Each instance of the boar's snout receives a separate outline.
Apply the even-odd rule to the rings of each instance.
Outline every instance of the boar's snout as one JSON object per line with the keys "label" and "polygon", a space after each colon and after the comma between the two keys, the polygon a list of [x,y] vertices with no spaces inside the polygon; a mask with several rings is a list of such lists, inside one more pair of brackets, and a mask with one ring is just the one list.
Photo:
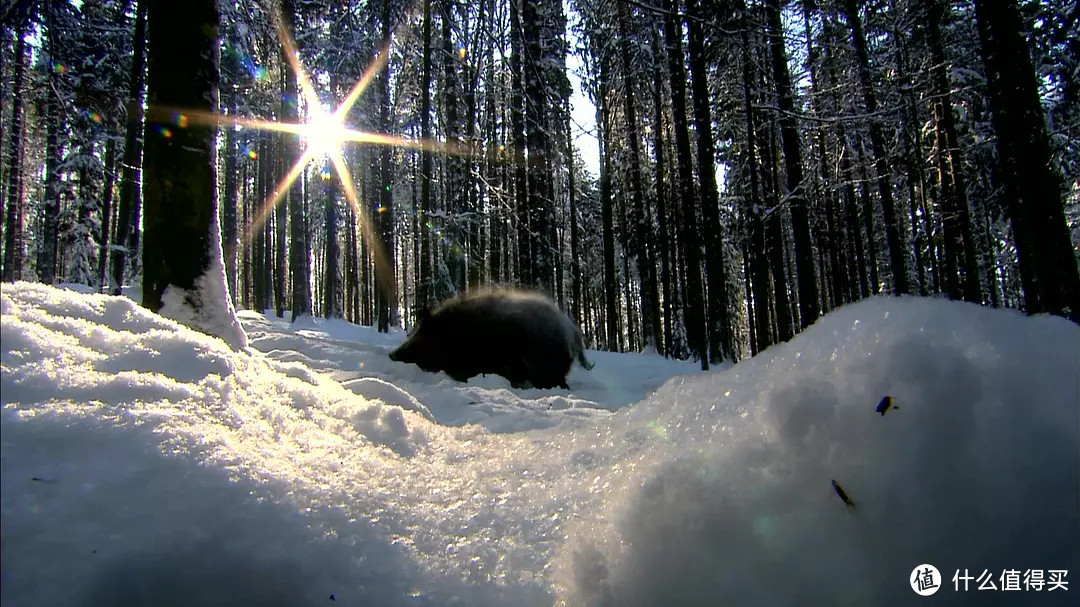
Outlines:
{"label": "boar's snout", "polygon": [[402,362],[404,346],[395,349],[389,353],[390,360],[397,362]]}

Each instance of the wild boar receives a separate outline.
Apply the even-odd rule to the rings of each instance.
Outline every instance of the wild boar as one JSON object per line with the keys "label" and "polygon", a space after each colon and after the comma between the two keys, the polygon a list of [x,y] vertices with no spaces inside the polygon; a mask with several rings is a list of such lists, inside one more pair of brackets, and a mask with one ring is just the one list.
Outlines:
{"label": "wild boar", "polygon": [[413,331],[402,345],[389,354],[391,360],[417,364],[421,369],[431,372],[445,371],[453,379],[463,382],[479,374],[498,374],[509,380],[514,387],[567,388],[566,377],[575,359],[587,370],[594,366],[585,356],[582,335],[578,327],[546,297],[538,293],[507,288],[489,287],[457,295],[443,302],[432,311],[420,312]]}

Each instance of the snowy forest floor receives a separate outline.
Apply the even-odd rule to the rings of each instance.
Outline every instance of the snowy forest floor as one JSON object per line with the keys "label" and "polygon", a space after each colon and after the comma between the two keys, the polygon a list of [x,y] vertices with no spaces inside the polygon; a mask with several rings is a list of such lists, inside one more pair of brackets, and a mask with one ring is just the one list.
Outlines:
{"label": "snowy forest floor", "polygon": [[[303,319],[294,324],[251,311],[239,314],[252,346],[245,353],[150,313],[129,300],[18,282],[0,290],[2,577],[0,597],[5,605],[658,605],[906,605],[918,600],[908,584],[914,567],[927,562],[942,571],[942,602],[950,604],[1076,604],[1075,572],[1080,561],[1080,328],[1067,321],[934,299],[878,298],[837,309],[798,337],[730,368],[702,373],[693,365],[648,355],[589,352],[594,370],[573,369],[567,390],[514,390],[500,377],[475,378],[465,385],[385,358],[404,334],[381,334],[339,321]],[[1012,572],[1067,570],[1066,588],[1002,590]],[[965,572],[990,575],[996,592],[951,579]],[[896,405],[883,415],[874,410],[886,394]]]}

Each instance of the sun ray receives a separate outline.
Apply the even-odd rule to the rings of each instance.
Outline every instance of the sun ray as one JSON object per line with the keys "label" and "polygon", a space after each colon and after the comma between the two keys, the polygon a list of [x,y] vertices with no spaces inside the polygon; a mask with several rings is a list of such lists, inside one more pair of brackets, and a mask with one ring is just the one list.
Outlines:
{"label": "sun ray", "polygon": [[377,276],[390,276],[389,256],[383,248],[382,239],[378,237],[375,231],[372,218],[360,201],[350,174],[345,163],[343,156],[339,150],[331,156],[331,161],[339,176],[347,200],[358,217],[363,238],[369,243],[369,247],[374,251],[373,258],[376,264]]}
{"label": "sun ray", "polygon": [[280,132],[289,134],[300,135],[304,133],[308,127],[304,124],[294,123],[287,123],[228,115],[198,110],[194,110],[157,106],[148,109],[148,117],[159,122],[170,122],[182,127],[191,124],[200,124],[206,126],[222,126],[229,127],[236,126],[253,129]]}
{"label": "sun ray", "polygon": [[311,151],[305,151],[294,164],[287,175],[281,180],[272,194],[261,206],[258,213],[245,232],[242,242],[249,244],[257,231],[262,228],[269,215],[285,195],[296,179],[303,173],[312,157]]}
{"label": "sun ray", "polygon": [[335,117],[339,119],[344,119],[355,103],[367,88],[376,75],[386,66],[389,58],[389,48],[392,42],[392,38],[385,41],[381,46],[373,62],[364,73],[350,91],[346,97],[334,112]]}
{"label": "sun ray", "polygon": [[[303,151],[260,207],[254,219],[244,231],[242,242],[247,246],[265,225],[273,211],[281,202],[312,161],[326,157],[336,172],[348,203],[357,214],[363,238],[369,243],[381,289],[393,287],[384,281],[392,280],[393,269],[377,226],[376,217],[362,204],[343,152],[344,143],[386,146],[464,156],[475,156],[476,152],[463,143],[420,139],[410,139],[391,135],[354,130],[346,126],[347,117],[359,99],[379,73],[387,67],[393,42],[408,37],[412,31],[410,25],[418,12],[418,3],[414,2],[398,28],[379,46],[374,59],[342,101],[332,109],[323,106],[311,77],[304,68],[294,40],[285,22],[279,17],[275,19],[284,58],[297,79],[298,89],[297,112],[306,114],[306,121],[295,123],[177,108],[154,106],[148,108],[148,118],[162,125],[162,135],[169,137],[167,126],[173,124],[180,128],[196,125],[221,128],[242,128],[295,135],[307,141]],[[304,107],[300,108],[299,97],[303,98]],[[389,211],[380,207],[379,213]]]}
{"label": "sun ray", "polygon": [[298,51],[292,38],[283,21],[278,18],[278,36],[284,50],[284,54],[290,66],[297,78],[304,99],[309,107],[320,105],[319,98],[307,72],[300,63]]}

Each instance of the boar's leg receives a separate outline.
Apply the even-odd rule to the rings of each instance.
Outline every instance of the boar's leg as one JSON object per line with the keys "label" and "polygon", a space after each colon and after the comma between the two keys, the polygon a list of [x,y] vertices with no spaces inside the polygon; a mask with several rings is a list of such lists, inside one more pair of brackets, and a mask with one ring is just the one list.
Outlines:
{"label": "boar's leg", "polygon": [[526,388],[532,386],[529,382],[529,366],[526,360],[520,358],[515,361],[507,363],[499,374],[508,380],[513,388],[518,389]]}

